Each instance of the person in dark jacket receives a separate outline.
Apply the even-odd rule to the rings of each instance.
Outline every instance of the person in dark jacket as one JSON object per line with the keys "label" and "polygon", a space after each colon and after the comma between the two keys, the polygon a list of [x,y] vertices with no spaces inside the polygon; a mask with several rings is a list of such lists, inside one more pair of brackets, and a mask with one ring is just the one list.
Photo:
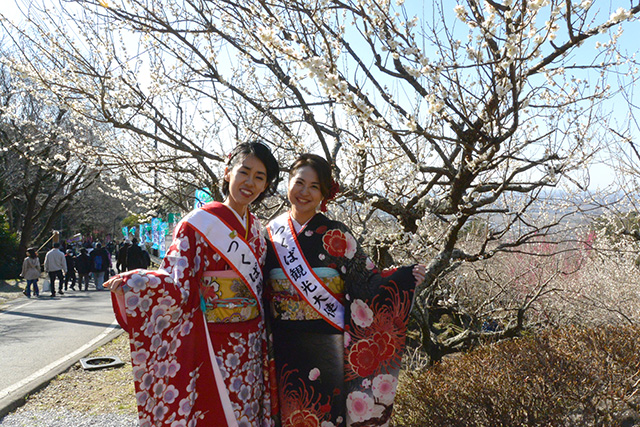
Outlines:
{"label": "person in dark jacket", "polygon": [[137,238],[133,238],[131,246],[127,250],[126,269],[131,270],[141,268],[145,268],[145,262],[143,252],[138,243]]}
{"label": "person in dark jacket", "polygon": [[75,271],[76,258],[74,253],[72,249],[67,249],[65,256],[65,259],[67,267],[67,271],[65,275],[64,282],[64,290],[67,291],[68,289],[68,284],[71,280],[70,288],[75,291],[76,277],[76,269]]}
{"label": "person in dark jacket", "polygon": [[105,274],[108,270],[110,266],[110,256],[106,249],[102,247],[101,243],[96,243],[96,247],[90,254],[90,261],[91,271],[93,275],[96,290],[104,290],[103,284],[105,279]]}
{"label": "person in dark jacket", "polygon": [[116,256],[116,266],[118,274],[127,270],[127,253],[128,249],[131,245],[131,242],[127,239],[122,242]]}
{"label": "person in dark jacket", "polygon": [[78,286],[79,290],[83,291],[83,283],[84,285],[84,290],[87,291],[90,278],[91,268],[91,260],[88,253],[87,249],[83,247],[80,251],[80,253],[76,258],[76,262],[75,266],[78,273]]}

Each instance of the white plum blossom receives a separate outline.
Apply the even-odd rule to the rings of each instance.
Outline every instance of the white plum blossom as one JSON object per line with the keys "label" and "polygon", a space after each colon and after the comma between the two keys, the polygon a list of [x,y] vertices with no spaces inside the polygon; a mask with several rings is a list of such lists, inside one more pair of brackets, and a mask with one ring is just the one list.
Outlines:
{"label": "white plum blossom", "polygon": [[618,23],[631,17],[631,11],[620,7],[612,14],[609,20],[610,23]]}
{"label": "white plum blossom", "polygon": [[356,391],[349,393],[347,400],[347,410],[348,424],[355,422],[362,422],[368,420],[372,416],[375,404],[372,397],[364,393]]}
{"label": "white plum blossom", "polygon": [[355,324],[363,328],[365,328],[371,325],[373,321],[373,312],[364,301],[356,298],[351,305],[351,317]]}

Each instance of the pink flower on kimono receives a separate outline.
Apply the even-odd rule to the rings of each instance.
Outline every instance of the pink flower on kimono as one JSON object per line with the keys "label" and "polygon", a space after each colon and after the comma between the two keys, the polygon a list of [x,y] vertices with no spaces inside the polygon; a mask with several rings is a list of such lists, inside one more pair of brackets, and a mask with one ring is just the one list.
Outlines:
{"label": "pink flower on kimono", "polygon": [[158,299],[158,305],[164,306],[168,309],[172,308],[175,304],[175,299],[169,296],[164,296],[159,298]]}
{"label": "pink flower on kimono", "polygon": [[186,420],[182,419],[181,419],[173,422],[170,426],[171,427],[187,427],[187,425]]}
{"label": "pink flower on kimono", "polygon": [[160,336],[159,335],[154,335],[151,339],[150,351],[156,351],[164,342]]}
{"label": "pink flower on kimono", "polygon": [[[128,293],[126,294],[125,295],[125,305],[127,310],[135,310],[138,306],[141,300],[139,294],[133,293]],[[131,314],[135,316],[135,311]]]}
{"label": "pink flower on kimono", "polygon": [[152,301],[150,297],[146,295],[142,297],[139,303],[139,309],[143,312],[147,312],[152,305]]}
{"label": "pink flower on kimono", "polygon": [[173,360],[169,362],[167,376],[171,377],[175,377],[175,376],[180,369],[180,365],[177,361]]}
{"label": "pink flower on kimono", "polygon": [[154,378],[153,372],[149,372],[151,373],[146,373],[143,375],[140,387],[143,390],[148,390],[151,386],[153,384]]}
{"label": "pink flower on kimono", "polygon": [[371,325],[373,321],[373,312],[366,303],[359,299],[356,299],[351,305],[351,317],[355,324],[363,328],[365,328]]}
{"label": "pink flower on kimono", "polygon": [[187,398],[182,399],[179,404],[178,413],[179,415],[184,416],[189,415],[192,409],[192,406],[191,399],[187,397]]}
{"label": "pink flower on kimono", "polygon": [[371,386],[371,380],[367,378],[365,378],[362,382],[361,386],[362,386],[363,389],[369,389]]}
{"label": "pink flower on kimono", "polygon": [[310,381],[315,381],[319,378],[320,374],[320,370],[318,368],[314,368],[310,370],[308,377]]}
{"label": "pink flower on kimono", "polygon": [[152,427],[152,424],[148,418],[141,418],[139,421],[139,427]]}
{"label": "pink flower on kimono", "polygon": [[367,257],[365,262],[367,271],[368,270],[374,270],[376,267],[372,260],[368,257]]}
{"label": "pink flower on kimono", "polygon": [[180,346],[181,346],[181,340],[177,338],[176,338],[170,342],[169,347],[169,351],[171,354],[175,354]]}
{"label": "pink flower on kimono", "polygon": [[169,385],[166,389],[164,393],[163,398],[168,404],[172,404],[178,396],[179,394],[178,390],[172,385]]}
{"label": "pink flower on kimono", "polygon": [[193,322],[189,321],[187,321],[183,323],[183,324],[180,331],[180,335],[183,336],[189,335],[194,325]]}
{"label": "pink flower on kimono", "polygon": [[130,287],[132,291],[138,293],[147,286],[148,278],[145,276],[138,274],[132,274],[126,281],[126,285]]}
{"label": "pink flower on kimono", "polygon": [[141,381],[141,380],[146,373],[146,367],[144,366],[136,366],[134,363],[133,369],[133,373],[134,381]]}
{"label": "pink flower on kimono", "polygon": [[382,374],[375,377],[373,381],[372,389],[374,397],[376,397],[381,404],[385,405],[389,405],[393,403],[396,392],[397,384],[397,380],[394,376],[386,374]]}
{"label": "pink flower on kimono", "polygon": [[238,355],[234,353],[229,353],[226,358],[225,363],[225,365],[232,369],[236,368],[240,365],[241,361],[239,355]]}
{"label": "pink flower on kimono", "polygon": [[240,376],[233,376],[229,382],[229,390],[233,392],[238,393],[243,385],[244,382],[242,377]]}
{"label": "pink flower on kimono", "polygon": [[335,427],[335,424],[333,422],[329,421],[323,421],[320,425],[320,427]]}
{"label": "pink flower on kimono", "polygon": [[158,377],[164,377],[167,375],[168,371],[168,367],[169,365],[167,361],[161,361],[163,362],[156,363],[153,367]]}
{"label": "pink flower on kimono", "polygon": [[252,389],[249,385],[243,384],[240,389],[238,393],[238,397],[242,402],[246,402],[251,398],[252,394]]}
{"label": "pink flower on kimono", "polygon": [[166,388],[164,381],[160,380],[153,386],[153,392],[154,396],[158,397],[162,396]]}
{"label": "pink flower on kimono", "polygon": [[168,315],[164,315],[166,316],[161,316],[156,319],[155,332],[159,334],[161,333],[171,325],[170,320],[170,316]]}
{"label": "pink flower on kimono", "polygon": [[343,335],[344,343],[344,347],[346,348],[350,345],[351,341],[351,336],[348,331],[347,333],[346,330]]}
{"label": "pink flower on kimono", "polygon": [[347,398],[347,411],[348,419],[352,422],[361,422],[367,420],[372,416],[375,403],[372,397],[364,393],[355,391],[349,394]]}
{"label": "pink flower on kimono", "polygon": [[131,356],[132,360],[135,364],[142,365],[146,363],[150,355],[148,351],[144,349],[139,349],[141,350],[136,350],[131,352]]}
{"label": "pink flower on kimono", "polygon": [[163,341],[163,344],[158,348],[157,353],[159,358],[162,359],[166,357],[168,353],[169,347],[169,343],[165,341]]}
{"label": "pink flower on kimono", "polygon": [[172,246],[174,246],[179,250],[185,252],[183,251],[188,251],[190,248],[190,242],[188,238],[183,236],[179,236],[178,238],[177,236]]}
{"label": "pink flower on kimono", "polygon": [[346,243],[346,248],[344,256],[349,259],[352,259],[356,252],[357,248],[357,242],[353,236],[350,233],[346,232],[343,234],[345,235]]}
{"label": "pink flower on kimono", "polygon": [[150,316],[151,320],[155,321],[158,317],[165,315],[168,312],[167,307],[161,304],[157,304],[159,305],[155,305],[152,309],[151,315]]}
{"label": "pink flower on kimono", "polygon": [[147,280],[148,278],[148,282],[147,286],[150,288],[156,288],[161,284],[162,280],[154,274],[150,273],[146,274]]}
{"label": "pink flower on kimono", "polygon": [[136,393],[136,402],[138,406],[144,406],[149,398],[150,396],[148,392],[146,391],[141,391]]}
{"label": "pink flower on kimono", "polygon": [[167,407],[161,402],[158,402],[154,409],[153,408],[153,413],[156,419],[159,419],[157,420],[163,419],[168,412],[169,411]]}

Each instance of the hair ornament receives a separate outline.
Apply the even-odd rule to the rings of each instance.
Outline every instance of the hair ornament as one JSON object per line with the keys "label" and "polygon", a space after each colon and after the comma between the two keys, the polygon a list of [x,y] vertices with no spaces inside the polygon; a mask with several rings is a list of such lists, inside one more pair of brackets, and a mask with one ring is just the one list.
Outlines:
{"label": "hair ornament", "polygon": [[340,186],[332,177],[331,182],[331,184],[328,195],[323,199],[321,204],[320,209],[323,213],[327,211],[327,202],[334,199],[336,196],[340,191]]}

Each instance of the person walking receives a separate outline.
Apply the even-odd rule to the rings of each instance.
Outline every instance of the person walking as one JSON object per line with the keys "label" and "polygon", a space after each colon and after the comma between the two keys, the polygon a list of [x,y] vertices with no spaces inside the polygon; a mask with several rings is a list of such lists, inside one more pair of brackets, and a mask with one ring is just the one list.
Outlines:
{"label": "person walking", "polygon": [[134,237],[132,240],[132,244],[128,247],[126,257],[126,270],[128,271],[141,268],[145,268],[145,264],[144,259],[143,252],[141,248],[138,243],[138,239]]}
{"label": "person walking", "polygon": [[76,258],[73,249],[67,249],[65,256],[66,266],[67,264],[67,269],[64,280],[64,290],[67,291],[68,289],[68,282],[71,281],[70,288],[75,291],[76,277]]}
{"label": "person walking", "polygon": [[39,290],[37,282],[41,274],[41,265],[35,248],[30,248],[26,250],[28,256],[23,260],[21,276],[27,281],[25,290],[23,292],[27,298],[31,298],[31,289],[33,286],[33,293],[35,297],[39,297]]}
{"label": "person walking", "polygon": [[91,268],[91,260],[89,256],[88,252],[86,248],[82,247],[80,250],[80,254],[76,257],[75,267],[78,273],[78,289],[81,290],[88,291],[88,287],[90,278]]}
{"label": "person walking", "polygon": [[127,271],[127,251],[131,244],[130,239],[125,239],[120,246],[120,247],[116,253],[116,262],[117,274]]}
{"label": "person walking", "polygon": [[110,264],[110,256],[106,249],[102,247],[102,244],[98,242],[94,250],[89,254],[90,258],[90,264],[96,290],[104,290],[103,285],[105,279],[105,275],[109,268]]}
{"label": "person walking", "polygon": [[63,289],[64,283],[64,276],[67,271],[67,265],[64,253],[59,249],[61,244],[57,242],[53,244],[53,248],[46,253],[44,263],[44,270],[48,273],[51,287],[51,296],[55,297],[56,293],[55,290],[55,279],[57,278],[59,283],[58,294],[64,295]]}

